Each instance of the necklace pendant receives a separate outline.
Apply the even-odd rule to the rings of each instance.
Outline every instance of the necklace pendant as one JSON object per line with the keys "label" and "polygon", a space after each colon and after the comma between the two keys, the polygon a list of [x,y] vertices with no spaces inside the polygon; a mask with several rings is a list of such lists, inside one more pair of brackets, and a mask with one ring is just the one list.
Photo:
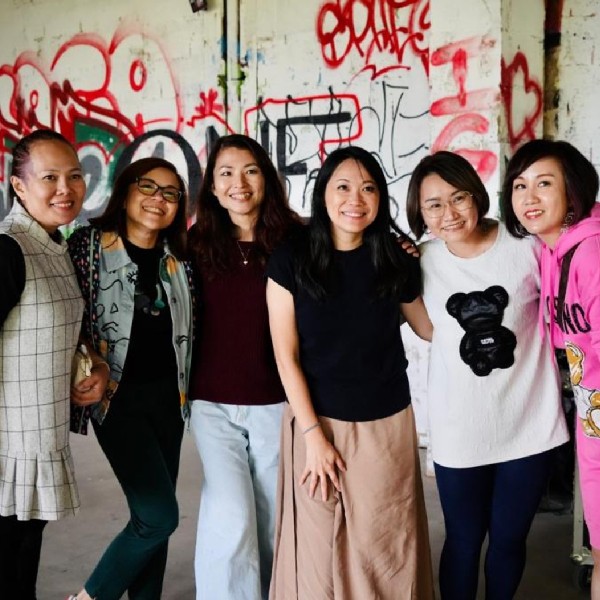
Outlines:
{"label": "necklace pendant", "polygon": [[245,267],[249,262],[249,260],[250,248],[248,248],[246,252],[243,251],[239,241],[235,240],[242,259],[242,263]]}

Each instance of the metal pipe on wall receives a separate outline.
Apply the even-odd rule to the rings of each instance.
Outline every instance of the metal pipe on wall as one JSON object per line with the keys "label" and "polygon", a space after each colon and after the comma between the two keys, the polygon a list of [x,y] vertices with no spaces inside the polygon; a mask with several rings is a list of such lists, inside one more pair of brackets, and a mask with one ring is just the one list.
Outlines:
{"label": "metal pipe on wall", "polygon": [[241,86],[245,77],[241,67],[240,11],[240,0],[224,0],[224,31],[226,38],[225,48],[226,52],[226,116],[229,127],[235,131],[242,131]]}

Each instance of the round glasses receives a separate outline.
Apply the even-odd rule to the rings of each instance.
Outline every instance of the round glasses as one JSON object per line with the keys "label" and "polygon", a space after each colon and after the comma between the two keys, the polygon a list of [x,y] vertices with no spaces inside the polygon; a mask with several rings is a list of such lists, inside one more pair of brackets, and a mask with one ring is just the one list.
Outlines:
{"label": "round glasses", "polygon": [[470,192],[460,191],[453,194],[447,202],[443,202],[436,200],[432,200],[421,206],[421,210],[429,216],[433,218],[438,218],[443,216],[447,206],[460,212],[465,211],[473,207],[473,197]]}
{"label": "round glasses", "polygon": [[176,204],[182,199],[182,191],[173,186],[160,186],[153,179],[142,177],[138,177],[136,180],[137,188],[141,193],[147,196],[153,196],[160,191],[162,197],[166,202]]}

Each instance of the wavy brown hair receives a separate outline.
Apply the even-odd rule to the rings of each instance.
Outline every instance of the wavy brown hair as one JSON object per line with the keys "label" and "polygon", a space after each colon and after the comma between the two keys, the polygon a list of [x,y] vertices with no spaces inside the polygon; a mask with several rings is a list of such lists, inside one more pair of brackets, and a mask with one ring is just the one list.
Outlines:
{"label": "wavy brown hair", "polygon": [[235,227],[226,209],[221,206],[213,191],[215,165],[220,152],[227,148],[234,148],[250,151],[264,178],[264,197],[259,209],[259,214],[254,231],[254,237],[261,262],[265,264],[273,249],[282,241],[289,229],[300,222],[300,218],[290,207],[280,178],[266,151],[252,138],[239,134],[232,134],[220,138],[210,152],[197,202],[196,221],[188,231],[189,248],[198,268],[210,277],[227,272],[233,265],[238,251],[235,245]]}

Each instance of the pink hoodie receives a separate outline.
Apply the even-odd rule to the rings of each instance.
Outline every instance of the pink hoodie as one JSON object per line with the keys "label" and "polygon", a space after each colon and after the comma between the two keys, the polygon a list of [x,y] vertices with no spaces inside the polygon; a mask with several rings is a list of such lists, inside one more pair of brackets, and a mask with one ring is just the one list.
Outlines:
{"label": "pink hoodie", "polygon": [[[554,346],[566,348],[573,388],[579,416],[586,434],[595,437],[600,437],[600,204],[596,204],[589,217],[576,224],[560,236],[553,251],[542,243],[541,264],[541,278],[540,325],[543,334],[547,306],[550,324],[550,339]],[[571,262],[564,305],[564,332],[559,326],[556,319],[556,299],[558,295],[562,258],[575,244],[579,244]]]}

